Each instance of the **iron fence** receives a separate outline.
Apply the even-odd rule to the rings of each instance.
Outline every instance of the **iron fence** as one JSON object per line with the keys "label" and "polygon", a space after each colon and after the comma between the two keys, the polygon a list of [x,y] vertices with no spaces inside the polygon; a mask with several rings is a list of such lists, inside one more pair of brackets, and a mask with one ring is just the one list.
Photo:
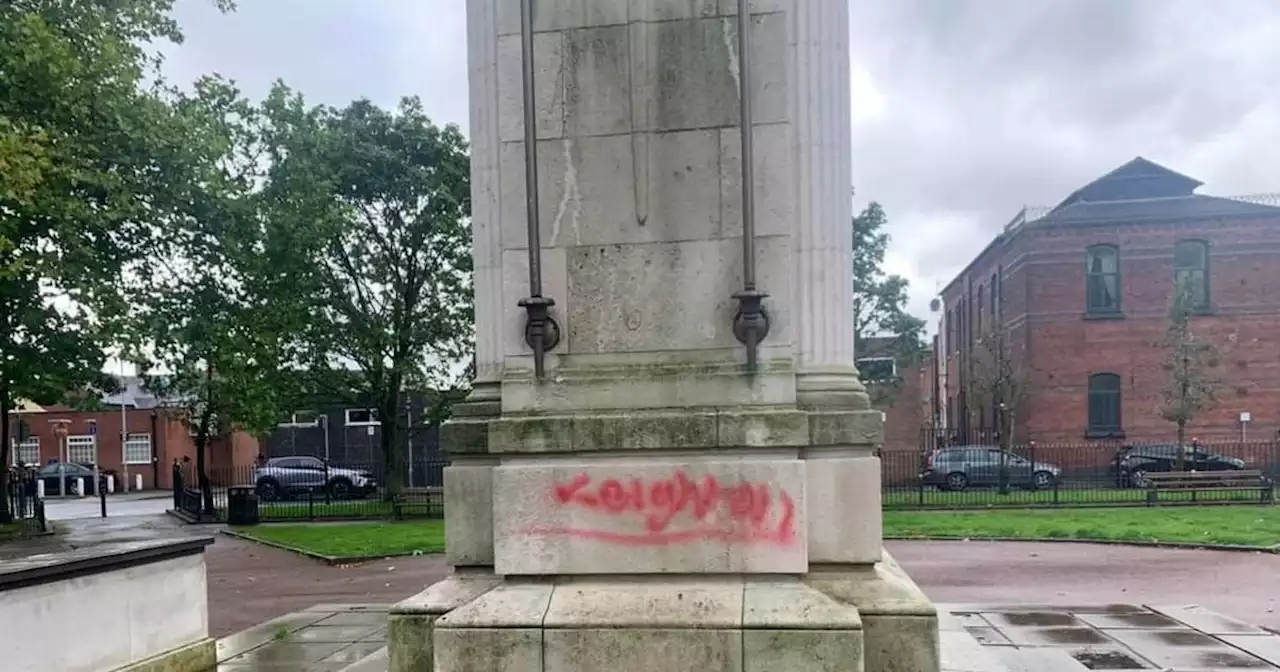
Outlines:
{"label": "iron fence", "polygon": [[45,533],[49,529],[45,513],[44,502],[39,495],[38,480],[34,471],[15,468],[6,470],[4,477],[7,481],[7,497],[8,509],[20,534],[29,535]]}
{"label": "iron fence", "polygon": [[[1002,452],[995,441],[964,442],[950,437],[924,442],[920,451],[886,451],[881,453],[883,507],[887,509],[952,509],[1005,507],[1146,505],[1147,501],[1146,473],[1174,471],[1261,471],[1260,487],[1272,488],[1280,478],[1280,444],[1275,441],[1196,443],[1179,450],[1171,443],[1135,447],[1117,442],[1095,442],[1072,444],[1017,444]],[[1213,488],[1161,496],[1160,503],[1260,503],[1259,488]],[[1182,465],[1178,464],[1178,452],[1182,453]]]}
{"label": "iron fence", "polygon": [[[207,468],[213,511],[207,510],[194,462],[173,466],[173,486],[174,508],[196,518],[226,522],[233,490],[250,489],[257,495],[258,519],[265,522],[356,519],[443,518],[443,471],[448,463],[442,459],[405,464],[400,471],[401,484],[392,491],[388,486],[384,467],[379,463],[324,463],[320,468],[299,468],[272,463]],[[414,473],[420,483],[424,473],[426,486],[407,486],[409,473]]]}

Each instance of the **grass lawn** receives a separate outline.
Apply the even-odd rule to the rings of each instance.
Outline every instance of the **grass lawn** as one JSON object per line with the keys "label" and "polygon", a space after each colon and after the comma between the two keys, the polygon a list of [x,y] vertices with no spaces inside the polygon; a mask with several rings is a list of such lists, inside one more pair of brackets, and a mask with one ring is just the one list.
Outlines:
{"label": "grass lawn", "polygon": [[0,524],[0,542],[20,537],[23,532],[23,525],[20,523],[10,523],[6,524]]}
{"label": "grass lawn", "polygon": [[1096,539],[1101,540],[1227,544],[1266,547],[1280,545],[1280,506],[1177,506],[1173,507],[1141,507],[1101,509],[1005,510],[918,512],[886,511],[884,515],[884,532],[886,536],[904,537],[921,536],[980,538]]}
{"label": "grass lawn", "polygon": [[[950,511],[884,511],[884,534],[890,537],[934,536],[977,539],[990,538],[1064,539],[1229,544],[1264,548],[1280,545],[1280,507],[1270,506],[1181,506],[1074,509]],[[283,524],[236,528],[239,533],[325,555],[350,557],[443,552],[445,540],[443,520],[395,522],[364,522],[341,524]]]}
{"label": "grass lawn", "polygon": [[257,539],[277,543],[328,556],[356,557],[361,556],[372,557],[420,552],[425,554],[443,552],[445,548],[444,525],[442,520],[405,522],[367,522],[353,523],[261,525],[235,528],[238,533]]}

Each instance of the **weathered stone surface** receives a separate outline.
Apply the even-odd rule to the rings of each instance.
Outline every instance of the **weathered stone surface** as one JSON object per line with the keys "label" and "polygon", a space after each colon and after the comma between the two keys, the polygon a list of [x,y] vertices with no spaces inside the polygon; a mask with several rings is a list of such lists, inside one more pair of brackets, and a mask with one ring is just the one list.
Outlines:
{"label": "weathered stone surface", "polygon": [[[742,256],[740,241],[729,239],[709,241],[685,241],[626,246],[588,246],[572,248],[568,254],[569,328],[572,353],[623,352],[652,352],[741,347],[732,333],[732,321],[738,305],[731,295],[739,289],[737,278],[741,276]],[[779,297],[788,296],[790,284],[790,240],[784,237],[759,237],[756,250],[760,286]],[[788,308],[785,301],[765,301],[772,322],[766,343],[789,343]]]}
{"label": "weathered stone surface", "polygon": [[862,670],[863,646],[863,634],[861,630],[794,630],[745,630],[742,634],[744,672],[772,672],[784,670],[811,672],[858,672]]}
{"label": "weathered stone surface", "polygon": [[716,445],[717,429],[716,413],[691,410],[677,413],[663,412],[635,412],[604,416],[575,416],[572,420],[571,450],[580,451],[650,450],[704,448]]}
{"label": "weathered stone surface", "polygon": [[434,672],[434,641],[433,624],[439,616],[420,613],[393,613],[389,615],[388,636],[389,672]]}
{"label": "weathered stone surface", "polygon": [[883,421],[882,412],[877,410],[853,411],[820,411],[814,410],[809,417],[810,436],[809,443],[814,446],[825,446],[878,445],[883,442]]}
{"label": "weathered stone surface", "polygon": [[468,464],[464,459],[444,469],[446,555],[450,566],[493,565],[493,464],[479,463]]}
{"label": "weathered stone surface", "polygon": [[723,447],[800,447],[808,444],[809,432],[808,417],[804,412],[779,410],[749,412],[729,411],[722,410],[718,414],[717,445]]}
{"label": "weathered stone surface", "polygon": [[796,579],[778,579],[760,580],[747,580],[743,596],[742,625],[743,629],[786,630],[797,629],[851,631],[860,630],[862,623],[856,608],[839,602]]}
{"label": "weathered stone surface", "polygon": [[654,629],[671,628],[706,628],[737,629],[743,621],[744,593],[742,581],[733,579],[707,579],[696,581],[680,581],[624,580],[610,581],[585,579],[566,582],[557,587],[543,621],[546,629],[565,629],[597,627]]}
{"label": "weathered stone surface", "polygon": [[628,671],[653,670],[697,670],[701,672],[740,672],[743,668],[742,650],[743,632],[736,630],[710,629],[634,629],[594,628],[590,629],[547,629],[544,634],[545,672],[598,672],[604,670]]}
{"label": "weathered stone surface", "polygon": [[742,572],[801,573],[808,567],[803,464],[800,460],[743,460],[730,462],[700,461],[679,463],[637,462],[530,465],[502,465],[495,470],[495,568],[499,574],[734,573]]}
{"label": "weathered stone surface", "polygon": [[871,564],[880,561],[882,552],[881,471],[879,459],[874,457],[849,458],[837,457],[830,458],[810,456],[805,460],[807,478],[806,489],[811,501],[831,503],[827,506],[813,507],[809,515],[809,558],[811,564],[829,563]]}
{"label": "weathered stone surface", "polygon": [[[766,345],[760,349],[760,363],[755,376],[748,380],[742,378],[741,347],[701,351],[692,356],[687,353],[576,354],[569,358],[549,357],[547,367],[554,374],[538,383],[532,377],[532,357],[508,358],[502,384],[502,401],[504,412],[509,414],[546,413],[616,412],[624,409],[660,409],[701,407],[714,399],[724,406],[777,406],[795,403],[795,380],[791,347]],[[719,364],[708,360],[712,357],[720,359]]]}
{"label": "weathered stone surface", "polygon": [[[532,355],[532,350],[524,340],[524,330],[527,314],[517,303],[529,295],[527,254],[523,251],[506,251],[502,254],[504,261],[503,282],[505,341],[501,346],[508,359],[514,355]],[[557,305],[550,309],[551,317],[561,324],[561,341],[549,359],[549,367],[557,366],[557,353],[566,353],[570,347],[569,333],[564,328],[566,317],[573,308],[568,293],[564,251],[559,249],[551,248],[542,250],[542,277],[544,294],[554,299]],[[503,399],[503,409],[507,408]]]}
{"label": "weathered stone surface", "polygon": [[[790,233],[796,217],[795,198],[790,179],[795,168],[791,126],[785,124],[756,124],[753,130],[753,146],[754,192],[756,212],[756,235],[784,235]],[[720,157],[721,233],[726,237],[740,237],[742,232],[741,197],[741,146],[740,131],[736,128],[720,130]]]}
{"label": "weathered stone surface", "polygon": [[440,435],[441,447],[446,453],[454,455],[463,454],[482,454],[488,452],[489,418],[478,418],[456,417],[446,422],[441,426]]}
{"label": "weathered stone surface", "polygon": [[543,672],[542,655],[542,630],[522,628],[467,629],[450,629],[436,628],[434,632],[434,652],[435,672]]}
{"label": "weathered stone surface", "polygon": [[[534,4],[534,31],[548,31],[623,23],[627,21],[629,0],[540,0]],[[507,0],[498,0],[497,5],[497,29],[500,34],[518,34],[521,26],[520,3]]]}
{"label": "weathered stone surface", "polygon": [[936,616],[898,616],[879,614],[869,615],[864,618],[863,642],[865,672],[933,672],[940,669],[939,637]]}
{"label": "weathered stone surface", "polygon": [[[726,17],[631,24],[633,124],[636,131],[663,131],[738,126],[740,73],[737,54],[737,20]],[[757,125],[787,121],[787,28],[785,14],[753,15],[750,91],[753,98],[753,120]]]}

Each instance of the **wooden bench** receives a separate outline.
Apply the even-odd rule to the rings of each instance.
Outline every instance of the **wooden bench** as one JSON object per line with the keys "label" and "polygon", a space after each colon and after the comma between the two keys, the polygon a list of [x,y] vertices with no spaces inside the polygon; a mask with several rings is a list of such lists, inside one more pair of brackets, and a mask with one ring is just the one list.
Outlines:
{"label": "wooden bench", "polygon": [[1146,504],[1151,505],[1158,503],[1160,492],[1190,492],[1192,501],[1196,501],[1196,495],[1200,492],[1222,492],[1227,491],[1240,492],[1257,491],[1261,503],[1269,503],[1273,501],[1273,485],[1271,479],[1258,470],[1235,470],[1202,472],[1195,471],[1179,472],[1160,472],[1146,474],[1143,484],[1147,491]]}

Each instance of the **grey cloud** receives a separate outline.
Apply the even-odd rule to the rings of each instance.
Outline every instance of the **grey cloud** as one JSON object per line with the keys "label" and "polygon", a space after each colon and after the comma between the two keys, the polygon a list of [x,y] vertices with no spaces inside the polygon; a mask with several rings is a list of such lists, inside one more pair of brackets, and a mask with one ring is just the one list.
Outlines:
{"label": "grey cloud", "polygon": [[[1085,182],[1139,154],[1206,181],[1205,191],[1223,194],[1280,190],[1280,78],[1280,2],[1265,0],[851,0],[851,47],[855,67],[868,74],[878,92],[879,115],[855,115],[853,163],[859,206],[872,198],[884,204],[891,221],[893,266],[913,280],[912,310],[923,315],[935,286],[951,279],[1024,204],[1052,204]],[[260,95],[279,77],[315,101],[338,105],[361,96],[389,106],[404,94],[418,94],[435,120],[467,126],[465,0],[242,0],[238,13],[220,17],[206,0],[178,0],[178,16],[188,33],[188,44],[169,53],[168,75],[180,82],[214,70],[238,80],[251,95]]]}

